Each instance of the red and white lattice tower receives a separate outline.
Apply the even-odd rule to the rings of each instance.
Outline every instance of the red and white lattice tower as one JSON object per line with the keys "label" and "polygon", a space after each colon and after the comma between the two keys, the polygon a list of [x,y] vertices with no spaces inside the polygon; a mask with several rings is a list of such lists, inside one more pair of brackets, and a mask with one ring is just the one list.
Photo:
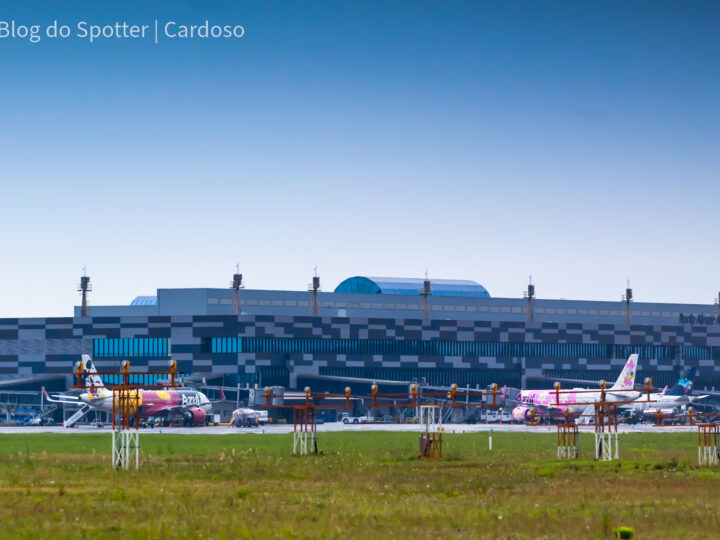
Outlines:
{"label": "red and white lattice tower", "polygon": [[422,428],[422,432],[419,438],[420,452],[420,459],[442,458],[442,406],[433,404],[426,405],[424,404],[419,406],[420,414],[420,421]]}
{"label": "red and white lattice tower", "polygon": [[720,432],[718,424],[714,423],[697,423],[698,433],[698,464],[702,466],[714,466],[720,464],[720,458],[719,454],[720,450]]}
{"label": "red and white lattice tower", "polygon": [[601,397],[600,401],[594,403],[595,443],[595,459],[601,461],[609,461],[619,459],[618,437],[618,403],[608,402],[605,389],[606,385],[605,381],[601,382]]}
{"label": "red and white lattice tower", "polygon": [[305,387],[305,397],[306,401],[304,406],[294,406],[293,411],[294,424],[293,433],[293,454],[303,456],[309,453],[318,454],[317,439],[317,428],[315,412],[315,407],[310,404],[310,387]]}
{"label": "red and white lattice tower", "polygon": [[579,430],[577,424],[569,420],[569,410],[566,408],[564,423],[557,426],[557,455],[558,459],[577,459],[579,455]]}

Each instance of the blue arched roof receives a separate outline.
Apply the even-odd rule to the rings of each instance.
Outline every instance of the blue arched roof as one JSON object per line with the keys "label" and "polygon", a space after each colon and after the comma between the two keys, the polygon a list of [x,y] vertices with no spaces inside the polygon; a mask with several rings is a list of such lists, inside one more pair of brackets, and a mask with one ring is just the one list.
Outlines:
{"label": "blue arched roof", "polygon": [[129,304],[132,306],[157,306],[157,296],[138,296]]}
{"label": "blue arched roof", "polygon": [[[416,278],[399,278],[354,276],[343,281],[337,286],[334,293],[389,294],[417,295],[422,291],[424,279]],[[431,285],[431,294],[435,296],[482,297],[490,297],[488,291],[481,285],[474,281],[464,280],[430,279]]]}

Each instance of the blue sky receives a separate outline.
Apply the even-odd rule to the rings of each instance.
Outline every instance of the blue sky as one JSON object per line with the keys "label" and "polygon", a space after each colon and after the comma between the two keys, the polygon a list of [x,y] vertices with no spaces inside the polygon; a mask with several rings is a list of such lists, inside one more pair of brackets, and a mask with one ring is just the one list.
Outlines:
{"label": "blue sky", "polygon": [[94,304],[127,304],[136,294],[153,294],[157,287],[226,287],[238,262],[249,288],[305,289],[317,264],[324,290],[331,290],[344,278],[357,274],[476,279],[494,296],[519,297],[532,273],[539,297],[618,300],[629,278],[637,300],[710,303],[720,288],[716,247],[720,122],[720,6],[713,2],[459,2],[385,1],[355,2],[220,1],[198,2],[0,2],[0,19],[32,24],[92,22],[152,24],[152,20],[243,25],[247,32],[241,40],[132,41],[110,40],[90,44],[80,39],[28,41],[0,39],[0,140],[3,248],[0,317],[68,315],[79,299],[74,289],[85,264],[92,279]]}

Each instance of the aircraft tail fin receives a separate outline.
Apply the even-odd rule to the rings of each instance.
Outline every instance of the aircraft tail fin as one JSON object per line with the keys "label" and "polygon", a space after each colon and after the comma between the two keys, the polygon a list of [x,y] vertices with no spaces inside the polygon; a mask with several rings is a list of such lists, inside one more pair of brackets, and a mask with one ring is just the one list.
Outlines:
{"label": "aircraft tail fin", "polygon": [[682,373],[681,376],[674,386],[668,389],[665,395],[670,396],[681,396],[690,395],[692,392],[693,382],[696,372],[696,366],[691,366]]}
{"label": "aircraft tail fin", "polygon": [[634,387],[638,361],[638,354],[632,354],[628,359],[619,377],[611,389],[613,390],[626,389],[631,389]]}
{"label": "aircraft tail fin", "polygon": [[86,385],[95,388],[99,388],[104,387],[104,383],[99,375],[97,375],[97,370],[92,359],[91,359],[90,355],[84,354],[82,356],[83,369],[83,373],[87,374],[86,377]]}

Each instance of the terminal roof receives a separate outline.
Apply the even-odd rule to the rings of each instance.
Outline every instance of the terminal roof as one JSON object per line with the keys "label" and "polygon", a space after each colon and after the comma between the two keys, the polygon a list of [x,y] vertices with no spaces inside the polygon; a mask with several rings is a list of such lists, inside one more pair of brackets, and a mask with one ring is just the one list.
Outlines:
{"label": "terminal roof", "polygon": [[[338,285],[334,292],[341,293],[384,294],[417,295],[422,291],[424,279],[420,278],[403,278],[354,276],[345,280]],[[430,279],[431,287],[431,294],[435,296],[480,297],[490,297],[488,291],[481,285],[474,281],[466,280]]]}
{"label": "terminal roof", "polygon": [[158,304],[157,300],[157,296],[138,296],[129,304],[132,306],[155,306]]}

